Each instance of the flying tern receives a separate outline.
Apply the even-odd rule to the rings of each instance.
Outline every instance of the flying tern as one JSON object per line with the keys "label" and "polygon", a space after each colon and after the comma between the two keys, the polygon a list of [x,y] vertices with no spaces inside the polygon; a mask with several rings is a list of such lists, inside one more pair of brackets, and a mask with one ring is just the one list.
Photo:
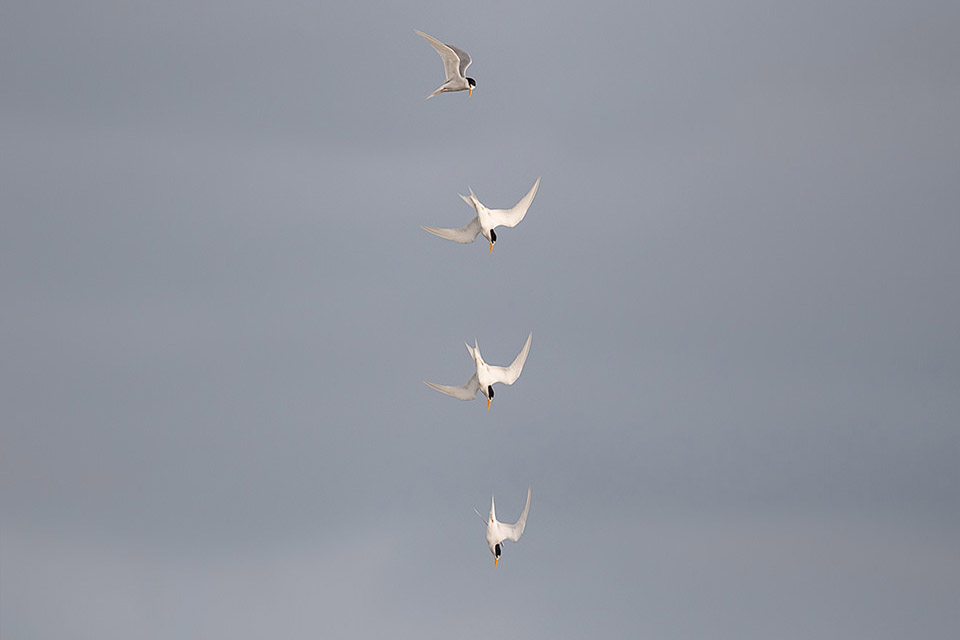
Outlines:
{"label": "flying tern", "polygon": [[489,519],[485,519],[478,511],[474,509],[478,516],[487,523],[486,538],[488,546],[495,559],[495,568],[502,552],[501,543],[505,540],[518,541],[523,533],[530,506],[531,492],[529,488],[528,490],[525,507],[517,522],[513,525],[500,522],[496,519],[494,500],[492,496]]}
{"label": "flying tern", "polygon": [[466,344],[468,352],[474,361],[476,370],[469,380],[462,386],[456,386],[440,385],[425,381],[428,386],[441,392],[461,400],[473,400],[479,390],[488,398],[488,410],[494,395],[493,384],[500,383],[511,385],[519,378],[528,355],[532,339],[532,333],[530,333],[523,347],[512,363],[506,367],[490,365],[483,361],[476,339],[474,347]]}
{"label": "flying tern", "polygon": [[490,209],[481,203],[470,187],[470,196],[459,195],[465,202],[474,208],[476,215],[466,226],[457,229],[439,228],[420,225],[424,230],[439,237],[463,244],[472,243],[480,233],[490,242],[490,254],[497,239],[497,235],[494,229],[498,226],[515,227],[525,216],[537,192],[540,182],[539,176],[534,185],[522,199],[510,209]]}
{"label": "flying tern", "polygon": [[468,90],[468,97],[472,95],[476,82],[473,78],[464,76],[472,61],[470,55],[458,48],[444,43],[418,30],[413,31],[425,39],[435,49],[442,59],[445,73],[445,83],[435,91],[426,97],[428,99],[441,93]]}

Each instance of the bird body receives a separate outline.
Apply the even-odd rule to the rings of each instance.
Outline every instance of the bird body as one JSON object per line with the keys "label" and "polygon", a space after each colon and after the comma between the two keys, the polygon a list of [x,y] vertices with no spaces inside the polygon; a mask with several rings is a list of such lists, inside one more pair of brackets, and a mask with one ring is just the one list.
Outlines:
{"label": "bird body", "polygon": [[429,99],[441,93],[468,90],[468,95],[472,96],[473,89],[476,85],[476,81],[472,78],[466,77],[465,72],[472,62],[470,55],[458,48],[444,43],[422,32],[415,30],[417,34],[424,38],[439,54],[444,64],[445,78],[445,83],[425,98]]}
{"label": "bird body", "polygon": [[424,230],[439,237],[463,244],[472,243],[479,234],[490,242],[490,253],[497,239],[495,228],[499,226],[514,227],[522,221],[538,191],[540,180],[539,176],[535,183],[524,197],[510,209],[491,209],[482,204],[470,187],[469,196],[459,195],[466,203],[474,208],[476,215],[467,225],[461,228],[438,228],[420,225]]}
{"label": "bird body", "polygon": [[488,364],[483,359],[476,339],[474,347],[466,344],[467,350],[474,362],[475,371],[469,380],[461,386],[440,385],[425,381],[428,386],[443,393],[462,400],[473,400],[479,390],[488,400],[488,410],[494,396],[493,385],[497,383],[511,385],[519,378],[528,355],[532,339],[532,333],[530,333],[523,347],[512,363],[506,367]]}
{"label": "bird body", "polygon": [[486,521],[486,539],[488,547],[495,558],[495,568],[498,564],[499,557],[502,553],[502,541],[509,540],[517,543],[524,531],[530,505],[531,491],[528,487],[526,503],[523,511],[516,523],[509,524],[498,521],[496,517],[494,497],[491,498],[491,509],[487,520],[477,511],[478,516]]}

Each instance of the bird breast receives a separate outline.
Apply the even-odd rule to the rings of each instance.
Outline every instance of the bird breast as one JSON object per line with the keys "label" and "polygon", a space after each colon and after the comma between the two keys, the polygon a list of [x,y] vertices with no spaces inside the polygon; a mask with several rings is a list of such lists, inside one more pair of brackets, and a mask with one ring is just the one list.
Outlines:
{"label": "bird breast", "polygon": [[477,363],[477,378],[481,389],[486,396],[487,392],[487,387],[493,384],[495,381],[490,373],[488,366],[482,362]]}
{"label": "bird breast", "polygon": [[492,552],[494,548],[504,537],[500,535],[498,523],[489,523],[487,528],[486,535],[486,539]]}
{"label": "bird breast", "polygon": [[480,204],[477,204],[476,208],[481,229],[484,236],[489,240],[489,230],[496,226],[487,208]]}

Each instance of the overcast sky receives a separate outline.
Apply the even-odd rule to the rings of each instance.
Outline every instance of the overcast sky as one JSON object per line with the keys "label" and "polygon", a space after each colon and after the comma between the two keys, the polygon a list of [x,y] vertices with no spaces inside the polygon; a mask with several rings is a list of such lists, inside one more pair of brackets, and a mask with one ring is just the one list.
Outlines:
{"label": "overcast sky", "polygon": [[[15,0],[0,7],[0,631],[3,640],[138,638],[629,637],[658,638],[947,638],[960,631],[960,3],[884,1],[553,3],[34,2]],[[458,196],[470,186],[489,207],[511,207],[540,175],[543,184],[522,225],[501,231],[496,247],[450,244],[418,226],[462,226],[473,214]],[[421,381],[462,384],[472,371],[463,343],[477,338],[488,362],[508,364],[532,330],[534,342],[521,379],[498,390],[491,409],[438,394]],[[534,494],[524,539],[507,545],[496,570],[474,507],[485,513],[492,493],[503,521],[519,516],[528,486]],[[441,60],[414,28],[469,51],[477,90],[423,99],[443,82]]]}

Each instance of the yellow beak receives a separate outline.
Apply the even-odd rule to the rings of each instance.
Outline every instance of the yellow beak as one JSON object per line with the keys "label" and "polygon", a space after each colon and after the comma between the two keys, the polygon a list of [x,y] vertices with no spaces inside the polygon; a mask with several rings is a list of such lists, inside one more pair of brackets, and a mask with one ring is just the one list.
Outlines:
{"label": "yellow beak", "polygon": [[489,409],[491,404],[491,400],[488,396],[488,411]]}
{"label": "yellow beak", "polygon": [[490,254],[492,254],[493,247],[493,243],[491,240],[490,247]]}
{"label": "yellow beak", "polygon": [[468,97],[472,97],[472,94],[473,88],[471,85],[468,90]]}
{"label": "yellow beak", "polygon": [[495,557],[495,568],[497,567],[498,563],[498,557]]}

